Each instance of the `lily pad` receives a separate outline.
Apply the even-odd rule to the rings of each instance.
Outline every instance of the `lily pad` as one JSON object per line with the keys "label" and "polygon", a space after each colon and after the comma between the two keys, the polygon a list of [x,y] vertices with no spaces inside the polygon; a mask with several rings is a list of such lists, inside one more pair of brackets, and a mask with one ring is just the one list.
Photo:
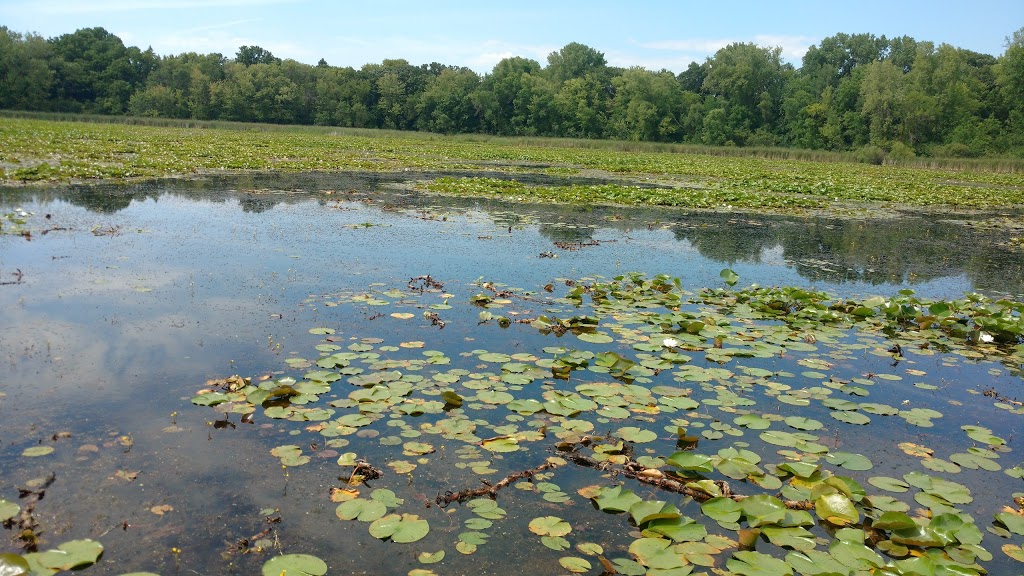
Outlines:
{"label": "lily pad", "polygon": [[643,500],[632,491],[621,486],[603,488],[594,500],[600,510],[610,512],[626,512],[635,504]]}
{"label": "lily pad", "polygon": [[33,554],[33,558],[41,567],[58,570],[70,570],[80,568],[94,564],[99,558],[103,551],[103,546],[98,542],[88,539],[70,541],[59,545],[56,550],[50,550],[40,553]]}
{"label": "lily pad", "polygon": [[564,536],[571,532],[571,525],[560,518],[553,516],[537,517],[530,521],[529,526],[529,530],[533,533],[542,536]]}
{"label": "lily pad", "polygon": [[0,497],[0,522],[7,520],[18,514],[21,509],[17,503],[11,502]]}
{"label": "lily pad", "polygon": [[322,560],[314,556],[305,554],[285,554],[273,558],[264,563],[262,570],[262,576],[280,576],[284,574],[291,576],[324,576],[328,569],[327,564]]}
{"label": "lily pad", "polygon": [[388,515],[374,521],[369,528],[370,534],[376,538],[385,539],[389,538],[395,543],[410,543],[422,539],[429,531],[429,525],[427,521],[414,514],[404,513],[400,515],[396,514]]}

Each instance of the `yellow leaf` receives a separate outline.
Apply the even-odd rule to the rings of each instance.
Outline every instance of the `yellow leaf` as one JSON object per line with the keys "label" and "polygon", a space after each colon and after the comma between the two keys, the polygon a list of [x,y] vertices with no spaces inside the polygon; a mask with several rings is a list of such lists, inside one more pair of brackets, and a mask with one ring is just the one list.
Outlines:
{"label": "yellow leaf", "polygon": [[157,505],[159,506],[154,506],[150,508],[151,512],[159,516],[163,515],[167,512],[173,511],[173,507],[169,505]]}
{"label": "yellow leaf", "polygon": [[331,489],[330,500],[337,503],[343,502],[357,498],[360,492],[356,489],[346,488],[339,488],[335,487]]}
{"label": "yellow leaf", "polygon": [[906,454],[917,457],[926,458],[930,458],[935,451],[924,446],[909,442],[902,442],[897,446]]}

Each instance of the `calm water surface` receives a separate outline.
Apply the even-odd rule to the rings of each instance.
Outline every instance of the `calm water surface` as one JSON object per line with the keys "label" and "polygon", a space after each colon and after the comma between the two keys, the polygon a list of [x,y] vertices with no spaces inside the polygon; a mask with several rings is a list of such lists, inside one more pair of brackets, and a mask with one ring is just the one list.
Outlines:
{"label": "calm water surface", "polygon": [[[452,357],[454,366],[480,367],[459,353],[477,349],[542,354],[541,347],[561,344],[525,325],[478,327],[472,306],[443,311],[447,327],[438,331],[411,302],[412,320],[395,320],[389,308],[329,304],[331,296],[407,287],[409,279],[430,274],[460,304],[479,291],[478,279],[536,292],[569,279],[610,277],[630,271],[679,276],[687,290],[723,286],[718,272],[727,266],[740,274],[740,284],[792,285],[823,290],[845,297],[892,294],[908,286],[924,297],[953,298],[970,291],[1019,297],[1024,290],[1024,261],[996,245],[1001,236],[932,215],[887,219],[840,220],[605,208],[552,207],[419,196],[394,188],[394,182],[375,176],[243,177],[111,187],[0,191],[0,213],[25,209],[32,236],[0,235],[0,422],[0,497],[16,500],[18,488],[52,472],[57,478],[35,510],[45,548],[73,538],[97,538],[107,549],[92,574],[115,574],[143,569],[164,574],[253,574],[272,553],[239,553],[241,539],[269,539],[279,551],[312,553],[328,561],[332,573],[403,574],[418,566],[417,553],[448,549],[438,573],[510,573],[556,572],[559,553],[543,548],[525,526],[536,515],[554,514],[573,520],[572,543],[601,542],[609,557],[625,557],[631,528],[623,517],[598,513],[575,490],[602,481],[598,474],[561,472],[552,480],[573,497],[577,510],[540,501],[534,494],[510,488],[499,499],[510,516],[487,531],[492,539],[475,556],[462,556],[453,548],[464,512],[420,506],[432,529],[429,539],[402,547],[367,536],[365,524],[338,520],[328,493],[345,473],[314,431],[257,416],[254,423],[213,424],[221,415],[188,402],[208,378],[301,372],[282,363],[287,357],[316,358],[316,326],[332,326],[342,346],[370,336],[391,345],[417,340]],[[938,391],[903,386],[871,389],[870,402],[937,406],[951,415],[939,429],[840,425],[821,406],[804,414],[827,421],[829,442],[852,452],[875,450],[879,435],[892,433],[892,447],[873,452],[874,474],[897,476],[910,469],[895,443],[907,439],[939,449],[951,429],[966,448],[959,425],[982,423],[1016,449],[1018,418],[969,393],[992,387],[1010,397],[1020,394],[1020,378],[999,364],[962,362],[944,367],[938,359],[921,359],[918,366]],[[377,485],[392,488],[408,501],[478,485],[478,476],[460,468],[454,446],[431,455],[427,473],[389,474]],[[998,473],[966,470],[948,477],[972,487],[983,525],[1021,483]],[[890,359],[866,354],[835,360],[849,374],[894,372]],[[543,461],[544,451],[494,458],[492,480]],[[314,462],[284,470],[268,450],[289,442],[305,446]],[[352,439],[358,453],[403,458],[371,437]],[[23,458],[23,449],[40,444],[57,448],[49,457]],[[985,545],[997,558],[989,567],[999,574],[1001,539],[988,535]],[[546,312],[540,304],[517,303],[515,309],[525,318]],[[268,524],[260,510],[272,507],[280,523]],[[385,419],[372,427],[382,436],[391,434]],[[1020,462],[1013,451],[1000,464],[1008,468]],[[700,509],[690,503],[684,513],[698,518]],[[730,441],[706,444],[712,452]]]}

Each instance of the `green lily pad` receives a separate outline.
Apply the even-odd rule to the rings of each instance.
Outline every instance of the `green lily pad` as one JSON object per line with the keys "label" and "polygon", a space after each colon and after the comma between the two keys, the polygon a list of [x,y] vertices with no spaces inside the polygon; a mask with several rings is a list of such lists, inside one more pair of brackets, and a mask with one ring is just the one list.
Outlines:
{"label": "green lily pad", "polygon": [[425,564],[431,564],[439,562],[444,559],[445,555],[445,550],[440,550],[436,552],[422,552],[417,556],[418,562]]}
{"label": "green lily pad", "polygon": [[642,429],[637,427],[625,427],[617,430],[616,434],[623,439],[630,442],[639,443],[646,443],[651,442],[657,439],[657,434],[651,431]]}
{"label": "green lily pad", "polygon": [[702,512],[706,515],[719,522],[729,524],[737,522],[743,514],[742,506],[737,502],[729,498],[723,497],[716,497],[705,501],[701,506]]}
{"label": "green lily pad", "polygon": [[27,448],[22,451],[22,456],[29,457],[36,457],[45,456],[51,454],[55,451],[55,448],[51,446],[36,446]]}
{"label": "green lily pad", "polygon": [[664,536],[675,542],[694,542],[702,540],[707,536],[707,530],[704,525],[695,522],[692,518],[680,516],[673,518],[655,519],[648,521],[641,535],[647,537],[653,535]]}
{"label": "green lily pad", "polygon": [[569,541],[562,537],[558,536],[543,536],[541,539],[542,544],[549,549],[557,551],[561,551],[569,549],[570,545]]}
{"label": "green lily pad", "polygon": [[863,455],[859,454],[844,452],[834,452],[825,457],[829,463],[851,470],[858,471],[863,471],[870,470],[873,466],[870,460]]}
{"label": "green lily pad", "polygon": [[21,509],[17,503],[11,502],[0,497],[0,522],[10,519],[19,513]]}
{"label": "green lily pad", "polygon": [[612,343],[614,340],[611,336],[605,333],[599,332],[589,333],[585,332],[577,335],[580,340],[591,343],[600,344]]}
{"label": "green lily pad", "polygon": [[771,422],[763,417],[753,414],[747,414],[736,417],[733,424],[753,430],[764,430],[770,427]]}
{"label": "green lily pad", "polygon": [[788,527],[766,526],[762,528],[762,532],[769,540],[773,544],[777,546],[786,547],[804,551],[811,550],[816,546],[814,535],[803,527]]}
{"label": "green lily pad", "polygon": [[576,557],[563,557],[558,560],[560,565],[571,573],[584,573],[591,569],[591,565],[590,562],[582,558]]}
{"label": "green lily pad", "polygon": [[411,543],[421,539],[430,531],[428,522],[416,515],[404,513],[400,515],[396,514],[388,515],[374,521],[369,528],[370,534],[376,538],[385,539],[389,538],[395,543]]}
{"label": "green lily pad", "polygon": [[712,458],[708,456],[688,451],[681,451],[673,454],[666,459],[666,464],[673,466],[684,471],[691,471],[706,474],[713,472],[713,468]]}
{"label": "green lily pad", "polygon": [[793,570],[786,562],[765,554],[754,551],[739,551],[726,561],[726,566],[732,573],[743,576],[793,576]]}
{"label": "green lily pad", "polygon": [[739,275],[731,269],[726,268],[720,271],[720,276],[725,282],[729,286],[733,286],[737,283],[739,279]]}
{"label": "green lily pad", "polygon": [[635,504],[643,500],[632,491],[620,486],[602,488],[594,500],[600,510],[610,512],[626,512]]}
{"label": "green lily pad", "polygon": [[36,563],[45,568],[59,570],[70,570],[80,568],[94,564],[103,552],[103,546],[98,542],[88,539],[70,541],[59,545],[56,549],[34,554],[33,557]]}
{"label": "green lily pad", "polygon": [[0,576],[26,576],[31,573],[31,568],[27,560],[19,555],[11,553],[0,553]]}
{"label": "green lily pad", "polygon": [[676,506],[665,501],[641,501],[632,505],[628,510],[635,524],[639,526],[652,520],[661,519],[672,519],[681,517],[681,513]]}
{"label": "green lily pad", "polygon": [[673,551],[673,542],[662,538],[642,538],[632,542],[629,547],[629,552],[635,557],[637,562],[652,569],[659,570],[669,570],[686,567],[685,560]]}
{"label": "green lily pad", "polygon": [[748,497],[739,502],[743,515],[750,527],[756,527],[764,525],[775,524],[780,522],[785,518],[786,508],[782,501],[772,496],[763,494]]}
{"label": "green lily pad", "polygon": [[868,483],[880,489],[896,493],[904,493],[909,489],[909,485],[902,481],[894,478],[883,476],[876,476],[868,479]]}
{"label": "green lily pad", "polygon": [[817,430],[822,428],[823,424],[819,421],[811,418],[798,416],[789,416],[784,419],[784,422],[789,426],[800,430],[809,431]]}
{"label": "green lily pad", "polygon": [[305,554],[285,554],[273,558],[264,563],[262,570],[262,576],[280,576],[284,574],[291,576],[324,576],[328,569],[327,564],[322,560],[314,556]]}
{"label": "green lily pad", "polygon": [[364,522],[372,522],[384,516],[387,512],[387,506],[381,502],[359,498],[343,502],[336,507],[336,514],[340,519],[347,520],[356,520]]}
{"label": "green lily pad", "polygon": [[815,511],[819,518],[832,524],[842,526],[856,523],[861,518],[853,503],[846,495],[838,493],[822,495],[815,500]]}
{"label": "green lily pad", "polygon": [[556,536],[554,537],[564,536],[571,532],[571,525],[560,518],[553,516],[537,517],[530,521],[529,526],[529,530],[533,533],[542,536]]}

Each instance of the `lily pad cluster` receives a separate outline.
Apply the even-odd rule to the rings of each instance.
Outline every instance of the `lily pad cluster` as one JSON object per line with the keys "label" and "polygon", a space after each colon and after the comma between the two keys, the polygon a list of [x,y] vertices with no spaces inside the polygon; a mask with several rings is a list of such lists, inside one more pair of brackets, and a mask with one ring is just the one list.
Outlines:
{"label": "lily pad cluster", "polygon": [[[998,419],[979,424],[976,414],[1019,418],[1024,406],[1005,396],[976,393],[973,398],[991,397],[966,420],[954,409],[964,402],[929,397],[951,374],[967,368],[1019,379],[1023,352],[1021,303],[972,295],[952,302],[927,302],[906,291],[891,298],[848,300],[797,288],[718,288],[687,292],[678,278],[632,274],[610,279],[564,280],[564,294],[529,292],[484,282],[467,287],[465,298],[436,289],[375,286],[364,292],[315,297],[318,305],[401,309],[376,321],[394,323],[396,341],[324,325],[312,329],[311,355],[287,358],[285,375],[212,380],[192,401],[222,413],[291,422],[296,435],[314,435],[309,443],[343,452],[332,475],[347,479],[336,512],[341,521],[366,523],[370,536],[398,545],[422,541],[424,565],[473,553],[488,543],[493,525],[507,520],[501,492],[465,503],[456,511],[465,529],[451,537],[433,529],[409,483],[452,482],[448,490],[500,485],[501,479],[563,451],[563,465],[515,484],[535,512],[526,529],[562,569],[582,573],[594,568],[590,559],[565,554],[581,518],[597,513],[623,515],[622,534],[638,534],[631,541],[577,542],[576,551],[621,574],[686,574],[703,567],[739,574],[854,574],[872,570],[895,574],[981,574],[993,559],[985,539],[1006,538],[1002,563],[1023,558],[1024,510],[1014,504],[1014,485],[1024,474]],[[639,472],[632,484],[594,485],[578,491],[596,510],[585,509],[559,485],[626,467]],[[515,334],[515,350],[475,349],[461,334],[489,334]],[[301,436],[270,450],[286,467],[310,464]],[[969,486],[978,477],[1005,487],[1004,502],[980,501]],[[368,470],[388,470],[371,492],[363,483]],[[491,313],[517,322],[494,323],[479,314],[480,307]],[[449,327],[440,332],[430,317],[443,312]],[[961,386],[945,390],[947,395],[973,397]],[[735,273],[722,273],[727,285],[738,281]],[[962,484],[947,476],[971,473]]]}

